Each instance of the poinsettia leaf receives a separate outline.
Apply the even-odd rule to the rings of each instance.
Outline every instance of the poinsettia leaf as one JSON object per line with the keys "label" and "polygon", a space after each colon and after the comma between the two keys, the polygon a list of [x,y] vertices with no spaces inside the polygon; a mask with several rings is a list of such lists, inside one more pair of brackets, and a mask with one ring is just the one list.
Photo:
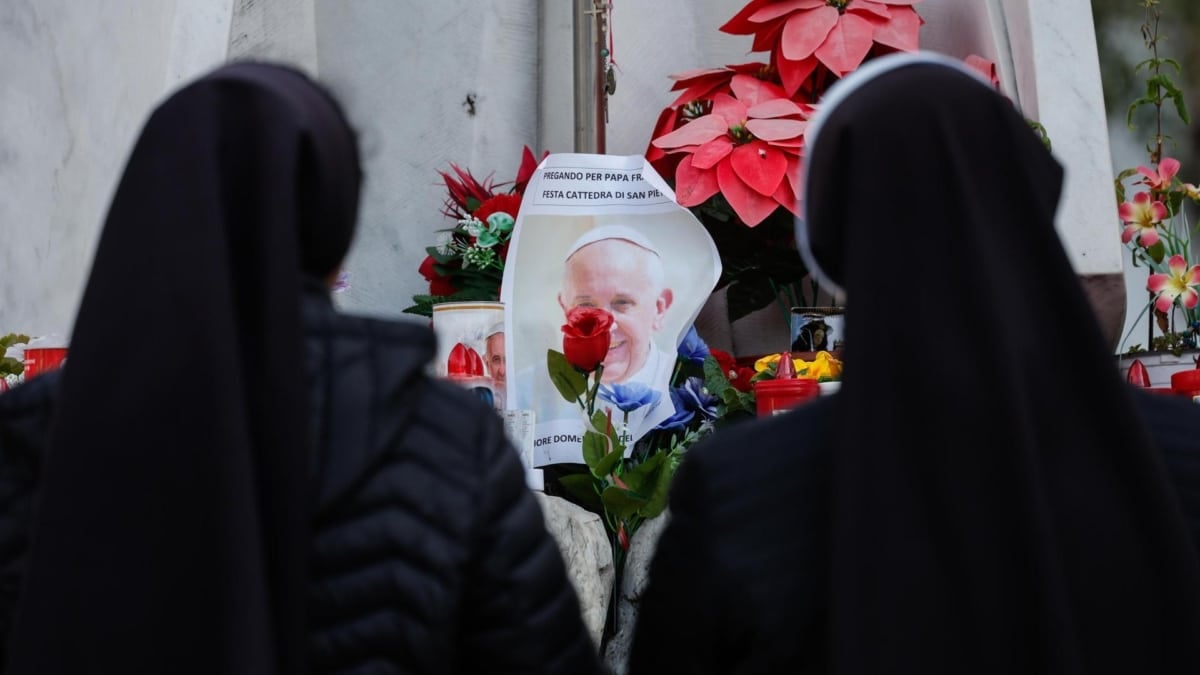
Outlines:
{"label": "poinsettia leaf", "polygon": [[759,79],[750,75],[742,74],[737,74],[730,80],[730,87],[736,98],[746,106],[751,107],[763,102],[780,98],[786,98],[786,94],[779,85]]}
{"label": "poinsettia leaf", "polygon": [[782,0],[766,6],[747,17],[750,22],[764,24],[797,11],[819,8],[827,4],[826,0]]}
{"label": "poinsettia leaf", "polygon": [[825,40],[814,53],[821,62],[839,77],[857,68],[866,58],[874,41],[875,26],[871,21],[854,14],[844,14]]}
{"label": "poinsettia leaf", "polygon": [[712,114],[721,118],[726,122],[727,128],[739,125],[746,119],[748,110],[746,105],[729,94],[719,93],[712,97]]}
{"label": "poinsettia leaf", "polygon": [[787,96],[794,97],[808,82],[820,64],[819,60],[814,56],[799,60],[789,60],[780,56],[776,60],[780,80]]}
{"label": "poinsettia leaf", "polygon": [[691,156],[691,164],[693,168],[701,170],[710,170],[719,162],[730,154],[734,147],[732,140],[726,136],[715,139],[697,149]]}
{"label": "poinsettia leaf", "polygon": [[686,207],[696,206],[703,203],[717,193],[720,189],[716,169],[702,170],[694,167],[694,155],[690,155],[683,158],[676,168],[676,176],[675,187],[677,200],[680,205]]}
{"label": "poinsettia leaf", "polygon": [[790,60],[801,60],[815,53],[839,23],[839,18],[844,19],[845,15],[840,15],[837,9],[831,6],[826,6],[794,14],[789,17],[782,31],[780,43],[783,55]]}
{"label": "poinsettia leaf", "polygon": [[887,6],[879,3],[867,0],[857,0],[847,7],[847,12],[863,15],[864,17],[871,16],[885,20],[890,18],[891,14]]}
{"label": "poinsettia leaf", "polygon": [[762,141],[755,141],[735,148],[731,154],[729,163],[743,183],[762,196],[773,196],[779,185],[784,179],[788,164],[787,159],[780,150],[770,147]]}
{"label": "poinsettia leaf", "polygon": [[799,216],[799,200],[796,192],[789,181],[781,181],[776,191],[772,196],[775,201],[794,215]]}
{"label": "poinsettia leaf", "polygon": [[677,148],[690,145],[700,145],[727,133],[728,127],[724,119],[716,115],[710,114],[698,118],[667,134],[653,140],[652,145],[665,149]]}
{"label": "poinsettia leaf", "polygon": [[912,7],[892,7],[891,16],[886,23],[878,24],[872,38],[875,42],[906,52],[916,51],[919,47],[919,33],[923,20]]}
{"label": "poinsettia leaf", "polygon": [[809,123],[800,120],[786,119],[751,119],[746,124],[746,129],[759,139],[772,142],[800,138]]}
{"label": "poinsettia leaf", "polygon": [[749,227],[754,227],[763,221],[777,206],[773,199],[762,195],[748,185],[742,180],[729,162],[723,162],[717,166],[716,171],[721,193],[729,203],[743,223]]}
{"label": "poinsettia leaf", "polygon": [[748,116],[752,118],[765,119],[797,115],[802,116],[807,114],[804,108],[795,102],[784,98],[779,98],[762,102],[755,105],[747,110]]}
{"label": "poinsettia leaf", "polygon": [[757,30],[757,25],[748,21],[749,17],[774,1],[772,0],[752,0],[741,10],[733,17],[719,28],[720,31],[728,34],[739,35],[747,35],[753,33]]}
{"label": "poinsettia leaf", "polygon": [[669,104],[669,107],[675,109],[686,104],[706,97],[715,91],[719,89],[726,80],[725,79],[711,80],[706,79],[697,82],[688,87]]}

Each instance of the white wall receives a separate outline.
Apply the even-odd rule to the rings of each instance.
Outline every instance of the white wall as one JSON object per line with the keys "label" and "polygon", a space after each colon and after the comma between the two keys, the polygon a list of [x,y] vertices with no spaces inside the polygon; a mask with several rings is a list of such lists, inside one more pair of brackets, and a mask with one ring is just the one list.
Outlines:
{"label": "white wall", "polygon": [[[110,0],[100,4],[73,0],[5,0],[0,6],[0,228],[0,332],[68,333],[102,219],[125,157],[146,115],[167,91],[233,55],[286,59],[319,76],[341,97],[361,135],[368,174],[359,237],[348,262],[353,287],[339,302],[356,311],[395,316],[424,285],[415,268],[439,230],[450,224],[438,213],[443,192],[436,171],[454,161],[482,175],[511,178],[523,144],[556,151],[572,150],[570,1],[562,0],[440,0],[436,2],[377,0]],[[1039,111],[1069,172],[1060,226],[1081,274],[1120,270],[1119,246],[1113,226],[1107,142],[1088,0],[1061,0],[1037,5],[1038,21],[1029,21],[1030,0],[926,0],[916,7],[927,20],[923,44],[960,57],[971,51],[995,58],[1025,109]],[[722,34],[716,29],[742,6],[743,0],[658,0],[617,4],[613,16],[614,53],[621,70],[610,110],[609,153],[634,154],[644,150],[659,110],[671,100],[668,75],[686,70],[761,59],[747,53],[751,38]],[[1022,52],[1007,60],[997,39],[1003,20]]]}
{"label": "white wall", "polygon": [[69,334],[103,216],[131,145],[148,109],[162,93],[175,3],[165,0],[153,3],[130,0],[84,3],[73,0],[6,0],[0,4],[0,226],[0,333]]}

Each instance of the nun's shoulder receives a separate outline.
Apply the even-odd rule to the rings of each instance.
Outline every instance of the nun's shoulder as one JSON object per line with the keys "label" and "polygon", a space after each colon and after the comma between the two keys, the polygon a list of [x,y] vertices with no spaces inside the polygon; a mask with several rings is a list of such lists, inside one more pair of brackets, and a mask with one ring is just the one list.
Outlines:
{"label": "nun's shoulder", "polygon": [[743,422],[720,430],[688,452],[680,470],[679,481],[702,483],[710,498],[718,499],[754,493],[769,500],[824,485],[828,481],[831,450],[831,406],[835,396],[817,400],[785,413],[768,418]]}

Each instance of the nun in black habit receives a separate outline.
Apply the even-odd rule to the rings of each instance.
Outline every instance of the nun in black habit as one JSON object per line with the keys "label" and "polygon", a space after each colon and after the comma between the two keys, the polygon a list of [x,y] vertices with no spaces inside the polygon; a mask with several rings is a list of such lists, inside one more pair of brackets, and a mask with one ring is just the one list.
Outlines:
{"label": "nun in black habit", "polygon": [[[423,371],[434,352],[434,337],[425,327],[344,316],[333,309],[325,281],[337,271],[354,234],[362,174],[354,135],[335,100],[298,71],[246,62],[221,68],[174,94],[152,114],[131,154],[105,223],[60,383],[33,387],[0,407],[6,455],[38,458],[32,398],[57,391],[44,460],[35,470],[39,492],[28,563],[17,555],[24,539],[3,542],[3,626],[10,620],[13,570],[24,578],[8,648],[7,673],[85,673],[592,673],[597,660],[561,559],[498,418],[467,392],[429,379]],[[18,510],[6,511],[1,535],[22,534]]]}
{"label": "nun in black habit", "polygon": [[[848,76],[827,95],[807,136],[804,219],[797,232],[809,265],[829,290],[844,291],[847,300],[845,373],[840,393],[763,423],[721,433],[682,462],[671,499],[671,517],[652,567],[632,655],[631,673],[1052,673],[1200,673],[1200,569],[1174,493],[1134,409],[1053,226],[1064,173],[1012,104],[953,61],[926,54],[881,57]],[[936,334],[904,330],[909,325],[936,326]],[[899,301],[897,286],[913,291]]]}

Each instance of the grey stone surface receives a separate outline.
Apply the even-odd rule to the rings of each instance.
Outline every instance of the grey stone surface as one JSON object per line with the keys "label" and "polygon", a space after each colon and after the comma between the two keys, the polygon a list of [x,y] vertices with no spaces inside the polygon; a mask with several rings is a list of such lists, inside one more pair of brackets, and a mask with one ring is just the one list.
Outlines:
{"label": "grey stone surface", "polygon": [[607,615],[615,573],[611,548],[602,522],[599,516],[565,500],[536,492],[537,499],[542,508],[548,530],[556,541],[562,553],[569,578],[579,597],[584,621],[595,644],[599,646]]}
{"label": "grey stone surface", "polygon": [[628,671],[628,658],[636,626],[638,609],[641,597],[647,585],[649,570],[660,537],[669,519],[669,513],[647,521],[640,526],[631,539],[619,595],[617,601],[617,631],[610,640],[605,651],[604,660],[614,675],[625,675]]}

